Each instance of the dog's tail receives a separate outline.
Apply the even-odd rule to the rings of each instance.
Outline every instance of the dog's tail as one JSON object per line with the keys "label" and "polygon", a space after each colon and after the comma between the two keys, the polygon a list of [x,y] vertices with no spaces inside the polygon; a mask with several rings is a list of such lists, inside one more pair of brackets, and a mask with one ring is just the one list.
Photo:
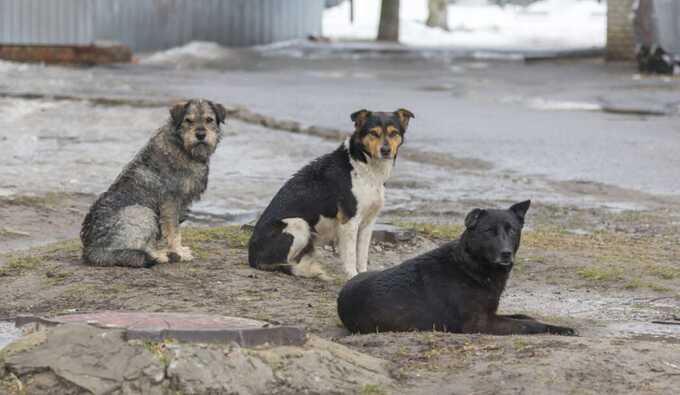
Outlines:
{"label": "dog's tail", "polygon": [[140,268],[149,268],[159,263],[149,252],[141,249],[114,249],[116,250],[101,248],[85,248],[83,254],[83,259],[85,263],[94,266],[118,266]]}

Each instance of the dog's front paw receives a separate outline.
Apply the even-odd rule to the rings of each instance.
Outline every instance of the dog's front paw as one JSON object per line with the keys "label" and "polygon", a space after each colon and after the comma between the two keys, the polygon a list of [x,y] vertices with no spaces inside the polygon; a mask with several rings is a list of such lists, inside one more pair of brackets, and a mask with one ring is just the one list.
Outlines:
{"label": "dog's front paw", "polygon": [[172,262],[187,261],[193,261],[193,256],[191,250],[189,247],[182,246],[168,252],[169,257]]}
{"label": "dog's front paw", "polygon": [[164,264],[170,262],[170,258],[167,251],[165,250],[161,250],[159,251],[155,251],[151,253],[150,254],[151,258],[153,259],[154,263],[160,264]]}
{"label": "dog's front paw", "polygon": [[560,335],[565,336],[576,336],[578,335],[576,331],[574,329],[566,327],[547,325],[548,332],[552,334]]}

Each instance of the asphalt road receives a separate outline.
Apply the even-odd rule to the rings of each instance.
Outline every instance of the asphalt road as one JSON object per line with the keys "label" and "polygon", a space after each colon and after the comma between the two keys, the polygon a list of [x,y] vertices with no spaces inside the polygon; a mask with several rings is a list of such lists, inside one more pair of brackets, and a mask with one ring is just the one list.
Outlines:
{"label": "asphalt road", "polygon": [[[247,52],[229,51],[229,60],[220,63],[195,61],[182,64],[133,65],[87,68],[68,68],[0,63],[0,94],[29,94],[164,100],[194,96],[206,97],[231,105],[242,105],[257,112],[283,119],[297,120],[307,125],[319,125],[352,130],[349,113],[361,108],[389,110],[405,107],[417,114],[407,134],[406,145],[428,152],[442,153],[457,159],[480,159],[491,164],[491,169],[481,168],[472,173],[453,169],[439,169],[435,177],[429,171],[430,189],[437,190],[439,184],[455,198],[526,198],[536,194],[554,200],[564,200],[565,192],[559,182],[593,183],[611,198],[599,199],[606,204],[639,203],[636,193],[680,198],[680,154],[680,95],[680,80],[662,77],[640,77],[630,65],[608,65],[598,61],[547,62],[528,65],[517,61],[504,61],[383,58],[379,59],[343,57],[304,59],[289,57],[264,57]],[[629,191],[624,198],[608,193],[608,189]],[[9,114],[2,127],[12,129],[14,124]],[[627,110],[625,114],[603,111],[608,107]],[[6,131],[1,138],[14,139],[11,131]],[[87,127],[87,113],[78,120]],[[126,127],[134,127],[134,120],[129,120]],[[273,133],[271,139],[286,139]]]}

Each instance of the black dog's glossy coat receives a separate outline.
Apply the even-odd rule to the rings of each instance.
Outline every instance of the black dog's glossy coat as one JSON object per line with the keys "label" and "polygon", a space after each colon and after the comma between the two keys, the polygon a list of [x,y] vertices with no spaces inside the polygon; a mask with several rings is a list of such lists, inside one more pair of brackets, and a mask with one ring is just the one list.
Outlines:
{"label": "black dog's glossy coat", "polygon": [[352,332],[371,333],[378,331],[427,331],[436,330],[460,333],[486,333],[499,335],[549,333],[565,335],[575,335],[573,329],[544,324],[524,315],[501,316],[496,314],[500,298],[508,279],[515,253],[519,246],[524,216],[531,203],[527,201],[515,205],[508,210],[484,210],[476,209],[469,213],[465,221],[466,229],[460,239],[448,243],[436,249],[381,272],[366,272],[355,277],[344,286],[338,298],[338,313],[345,326]]}

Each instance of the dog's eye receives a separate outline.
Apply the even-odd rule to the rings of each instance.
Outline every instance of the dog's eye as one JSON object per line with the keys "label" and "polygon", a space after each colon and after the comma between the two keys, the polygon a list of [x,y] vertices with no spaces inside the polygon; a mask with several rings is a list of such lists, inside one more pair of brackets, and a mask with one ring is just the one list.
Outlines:
{"label": "dog's eye", "polygon": [[192,124],[193,122],[193,120],[186,118],[184,121],[188,124]]}
{"label": "dog's eye", "polygon": [[393,131],[393,133],[392,131],[389,135],[390,138],[393,138],[397,136],[398,134],[398,133]]}
{"label": "dog's eye", "polygon": [[208,117],[207,119],[206,117],[206,122],[209,123],[213,123],[214,119],[210,117]]}
{"label": "dog's eye", "polygon": [[372,130],[371,135],[374,137],[380,137],[380,133],[373,131]]}

